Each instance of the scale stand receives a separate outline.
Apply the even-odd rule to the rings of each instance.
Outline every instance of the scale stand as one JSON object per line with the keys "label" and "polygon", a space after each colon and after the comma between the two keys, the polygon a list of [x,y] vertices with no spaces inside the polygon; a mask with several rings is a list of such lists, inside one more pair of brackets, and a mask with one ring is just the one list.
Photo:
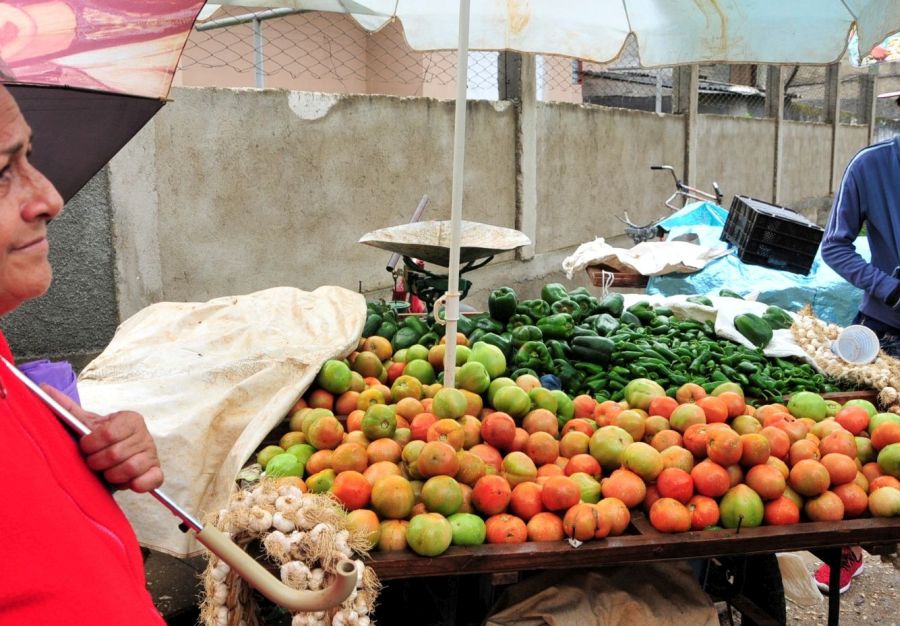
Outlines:
{"label": "scale stand", "polygon": [[[387,270],[397,279],[397,271],[402,271],[408,290],[424,301],[430,310],[434,304],[447,290],[448,276],[434,273],[424,269],[416,260],[447,268],[449,264],[450,252],[450,232],[451,226],[449,221],[424,221],[380,229],[366,234],[358,241],[400,255],[404,262],[404,268],[399,270],[389,264]],[[462,221],[459,258],[461,266],[459,275],[483,267],[493,259],[496,254],[513,250],[532,243],[525,234],[517,230],[473,222]],[[472,285],[471,281],[460,278],[459,290],[462,298],[467,294]]]}

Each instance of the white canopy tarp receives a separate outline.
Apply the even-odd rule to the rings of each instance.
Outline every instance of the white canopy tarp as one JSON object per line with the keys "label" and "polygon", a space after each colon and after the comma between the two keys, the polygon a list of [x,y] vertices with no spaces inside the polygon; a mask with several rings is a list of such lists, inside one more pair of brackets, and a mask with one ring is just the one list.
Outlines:
{"label": "white canopy tarp", "polygon": [[[860,48],[864,56],[889,35],[900,30],[900,3],[895,0],[792,0],[788,2],[760,0],[472,0],[469,45],[471,50],[512,50],[522,52],[568,56],[601,63],[613,60],[622,50],[630,33],[637,39],[641,65],[647,67],[694,63],[793,63],[826,64],[839,60],[847,47],[851,31],[856,28]],[[459,2],[427,0],[227,0],[217,3],[254,7],[288,7],[300,10],[322,10],[349,13],[367,30],[377,30],[393,19],[401,20],[409,45],[416,50],[452,50],[458,47]]]}
{"label": "white canopy tarp", "polygon": [[[325,360],[346,356],[357,345],[367,312],[363,295],[338,287],[321,287],[310,293],[283,286],[241,296],[219,298],[205,303],[158,303],[142,310],[121,325],[109,346],[82,371],[77,384],[83,407],[101,414],[128,409],[142,413],[156,442],[165,474],[164,491],[170,498],[199,519],[224,507],[236,486],[234,477],[311,383]],[[193,537],[178,530],[179,520],[149,495],[122,491],[116,495],[143,545],[177,556],[186,556],[201,551]]]}

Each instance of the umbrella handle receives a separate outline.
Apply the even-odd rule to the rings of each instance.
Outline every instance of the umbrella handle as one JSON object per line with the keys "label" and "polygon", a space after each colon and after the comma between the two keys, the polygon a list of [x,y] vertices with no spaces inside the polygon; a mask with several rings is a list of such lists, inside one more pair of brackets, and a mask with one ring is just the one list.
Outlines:
{"label": "umbrella handle", "polygon": [[[287,586],[214,526],[204,525],[183,509],[160,490],[155,489],[150,492],[157,500],[195,532],[197,540],[224,561],[252,586],[274,603],[294,612],[317,612],[339,605],[352,593],[358,582],[357,566],[349,559],[341,559],[336,566],[336,580],[328,587],[319,591],[299,590]],[[91,433],[89,428],[7,360],[0,356],[4,365],[63,421],[79,434],[84,435]]]}
{"label": "umbrella handle", "polygon": [[326,610],[341,604],[355,590],[358,580],[357,568],[353,561],[345,558],[339,561],[336,566],[336,578],[329,587],[315,591],[294,589],[281,582],[268,570],[215,527],[207,525],[195,535],[197,540],[225,562],[253,587],[274,603],[293,612],[316,612]]}

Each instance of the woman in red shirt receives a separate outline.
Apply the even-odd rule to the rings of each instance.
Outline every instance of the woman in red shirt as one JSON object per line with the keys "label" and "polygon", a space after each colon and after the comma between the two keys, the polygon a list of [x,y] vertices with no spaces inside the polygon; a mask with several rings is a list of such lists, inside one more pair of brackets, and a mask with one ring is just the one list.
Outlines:
{"label": "woman in red shirt", "polygon": [[[4,368],[0,367],[0,576],[0,625],[90,624],[95,625],[163,625],[146,589],[142,559],[134,531],[111,496],[111,487],[144,492],[162,485],[163,476],[153,442],[140,415],[128,411],[101,416],[84,411],[66,396],[47,387],[47,391],[91,428],[92,434],[77,439],[66,430],[46,406]],[[0,85],[0,316],[47,291],[53,274],[48,262],[47,223],[61,212],[63,201],[50,182],[29,164],[31,131],[10,94]],[[12,361],[8,345],[0,333],[0,355]]]}

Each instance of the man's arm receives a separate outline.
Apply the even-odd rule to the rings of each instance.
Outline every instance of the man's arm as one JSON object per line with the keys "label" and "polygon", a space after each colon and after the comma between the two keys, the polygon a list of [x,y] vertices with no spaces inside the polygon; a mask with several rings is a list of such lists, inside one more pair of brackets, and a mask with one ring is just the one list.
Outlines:
{"label": "man's arm", "polygon": [[864,260],[854,247],[854,242],[860,232],[865,216],[861,206],[857,179],[852,164],[845,173],[837,193],[835,203],[826,226],[821,245],[822,258],[835,272],[852,284],[891,306],[896,306],[900,297],[900,281]]}

